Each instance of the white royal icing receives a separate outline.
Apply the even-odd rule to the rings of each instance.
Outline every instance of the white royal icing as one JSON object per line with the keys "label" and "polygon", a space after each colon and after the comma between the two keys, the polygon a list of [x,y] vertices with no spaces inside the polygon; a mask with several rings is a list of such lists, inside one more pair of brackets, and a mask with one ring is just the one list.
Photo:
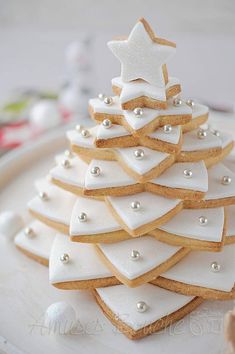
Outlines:
{"label": "white royal icing", "polygon": [[[205,241],[215,242],[219,242],[222,240],[224,224],[224,208],[208,208],[204,209],[185,209],[181,211],[167,222],[159,227],[158,228],[171,234],[174,235]],[[201,226],[198,219],[202,216],[207,218],[208,222],[205,226]]]}
{"label": "white royal icing", "polygon": [[[87,169],[85,180],[85,188],[89,190],[90,189],[108,188],[113,187],[118,187],[132,185],[136,184],[136,181],[128,175],[116,161],[94,160],[92,160]],[[95,177],[91,173],[91,169],[94,167],[99,167],[101,171],[100,175]]]}
{"label": "white royal icing", "polygon": [[14,241],[16,245],[25,250],[39,257],[49,260],[52,244],[53,244],[56,232],[51,228],[38,221],[34,221],[26,226],[32,229],[34,233],[34,236],[30,237],[25,234],[24,229],[19,232],[16,236]]}
{"label": "white royal icing", "polygon": [[224,148],[229,145],[229,144],[233,142],[233,136],[224,132],[220,132],[219,138],[220,138],[222,144],[222,148]]}
{"label": "white royal icing", "polygon": [[141,80],[134,81],[128,82],[123,82],[121,78],[122,77],[115,77],[117,78],[112,79],[112,85],[118,87],[122,89],[122,91],[120,95],[120,101],[122,104],[134,99],[144,96],[148,97],[155,100],[161,101],[165,101],[166,99],[165,88],[163,87],[159,87],[152,85],[145,81]]}
{"label": "white royal icing", "polygon": [[[130,288],[123,285],[119,285],[96,289],[97,292],[102,300],[114,314],[118,318],[134,330],[138,330],[153,323],[158,320],[178,310],[193,300],[194,297],[178,294],[158,287],[151,284],[145,284],[135,288]],[[147,311],[140,313],[137,310],[136,304],[140,301],[144,301],[148,307]]]}
{"label": "white royal icing", "polygon": [[[168,260],[179,251],[180,247],[170,246],[161,242],[150,236],[144,236],[142,237],[135,238],[128,240],[123,241],[113,244],[99,244],[100,249],[101,249],[105,256],[119,272],[129,279],[132,280],[157,267]],[[134,262],[131,258],[131,254],[132,250],[136,250],[140,252],[140,258]]]}
{"label": "white royal icing", "polygon": [[118,96],[114,96],[112,97],[113,103],[109,105],[105,104],[103,100],[101,100],[98,98],[94,98],[89,100],[89,104],[92,108],[95,114],[96,113],[101,113],[109,115],[123,115],[123,111],[121,107],[120,100]]}
{"label": "white royal icing", "polygon": [[206,114],[210,111],[209,110],[207,106],[201,104],[195,103],[195,105],[193,107],[192,113],[192,117],[193,119]]}
{"label": "white royal icing", "polygon": [[121,148],[116,149],[116,150],[120,155],[121,159],[124,161],[127,166],[140,175],[143,175],[148,172],[155,167],[156,167],[168,157],[170,156],[169,154],[150,149],[146,147],[142,146],[138,146],[138,148],[144,151],[144,156],[141,160],[137,160],[135,157],[134,153],[137,148],[137,147]]}
{"label": "white royal icing", "polygon": [[194,151],[209,149],[214,148],[218,148],[222,147],[221,139],[214,135],[209,131],[207,131],[207,135],[206,137],[202,139],[198,138],[197,134],[198,130],[196,129],[183,135],[183,142],[181,150],[189,152]]}
{"label": "white royal icing", "polygon": [[108,129],[106,128],[101,124],[100,124],[97,130],[96,138],[99,139],[103,139],[105,140],[119,137],[130,136],[130,134],[122,125],[112,124],[113,125],[109,128]]}
{"label": "white royal icing", "polygon": [[[70,231],[70,236],[77,235],[87,235],[92,234],[107,233],[115,231],[122,229],[121,228],[114,218],[106,205],[104,201],[81,197],[77,197],[77,199],[71,214]],[[87,222],[80,222],[78,218],[79,214],[83,212],[87,214]]]}
{"label": "white royal icing", "polygon": [[73,207],[76,200],[76,196],[68,192],[63,190],[56,186],[51,184],[48,180],[45,179],[36,181],[36,187],[39,192],[44,192],[48,195],[49,199],[45,201],[41,200],[39,196],[34,197],[28,204],[28,208],[33,211],[55,222],[61,223],[66,225],[70,225],[70,218]]}
{"label": "white royal icing", "polygon": [[231,153],[227,156],[226,157],[223,161],[223,164],[230,170],[234,173],[235,173],[235,150],[233,150],[232,153]]}
{"label": "white royal icing", "polygon": [[226,207],[226,236],[235,236],[235,205],[231,205]]}
{"label": "white royal icing", "polygon": [[[68,237],[62,234],[57,234],[53,244],[50,256],[49,267],[49,278],[51,283],[67,282],[72,281],[86,280],[93,279],[104,278],[112,276],[110,272],[102,262],[99,258],[93,245],[90,244],[71,242]],[[63,254],[69,254],[69,261],[67,264],[63,264],[60,260],[60,256]]]}
{"label": "white royal icing", "polygon": [[[108,197],[109,201],[116,212],[127,226],[131,229],[135,229],[141,226],[149,223],[154,221],[158,219],[170,211],[177,206],[181,201],[177,199],[170,199],[147,192],[142,192],[144,193],[139,193],[132,196]],[[141,205],[140,210],[134,211],[131,207],[131,203],[134,201],[139,201]]]}
{"label": "white royal icing", "polygon": [[67,131],[66,135],[71,144],[84,147],[89,148],[95,147],[95,142],[96,132],[98,128],[98,126],[95,126],[89,129],[90,134],[91,135],[87,137],[83,137],[80,132],[79,132],[75,130],[71,130]]}
{"label": "white royal icing", "polygon": [[67,184],[83,188],[84,186],[85,177],[88,166],[84,161],[79,158],[79,157],[76,156],[71,159],[69,159],[70,167],[68,168],[63,167],[62,162],[62,161],[66,159],[66,157],[65,157],[61,160],[58,156],[59,162],[58,160],[59,164],[49,171],[51,177],[56,179]]}
{"label": "white royal icing", "polygon": [[[208,191],[205,196],[205,199],[208,200],[223,198],[231,197],[235,196],[235,174],[225,166],[221,163],[220,163],[216,165],[215,165],[208,169],[208,173],[209,181]],[[223,185],[221,182],[223,176],[230,176],[232,180],[230,184],[228,185]]]}
{"label": "white royal icing", "polygon": [[[188,284],[227,292],[231,291],[234,285],[235,279],[234,268],[235,270],[235,245],[226,245],[221,252],[191,251],[190,254],[185,257],[173,267],[164,273],[161,275],[166,278]],[[213,272],[211,268],[211,263],[216,262],[221,266],[220,272]]]}
{"label": "white royal icing", "polygon": [[[207,192],[208,188],[208,176],[207,169],[203,160],[195,163],[191,162],[181,163],[176,163],[163,172],[160,176],[150,181],[151,183],[172,188],[178,188],[191,190],[203,192]],[[188,178],[184,177],[184,170],[192,170],[192,177]]]}
{"label": "white royal icing", "polygon": [[161,141],[173,144],[178,144],[181,136],[181,126],[172,126],[171,131],[172,132],[166,133],[165,134],[164,129],[163,127],[158,129],[152,133],[147,136],[153,139],[161,140]]}
{"label": "white royal icing", "polygon": [[134,27],[127,40],[115,40],[108,42],[108,46],[113,53],[121,62],[121,77],[123,81],[128,82],[137,79],[142,79],[150,83],[159,87],[164,87],[165,85],[162,67],[175,52],[175,48],[171,46],[158,44],[151,39],[142,22],[139,21]]}

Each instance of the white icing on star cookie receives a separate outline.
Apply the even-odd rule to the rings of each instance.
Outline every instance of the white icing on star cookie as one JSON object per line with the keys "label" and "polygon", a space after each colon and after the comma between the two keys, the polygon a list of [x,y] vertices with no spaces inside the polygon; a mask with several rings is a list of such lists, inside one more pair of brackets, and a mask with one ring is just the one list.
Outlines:
{"label": "white icing on star cookie", "polygon": [[169,133],[165,133],[164,128],[160,128],[156,130],[152,133],[148,135],[148,137],[172,144],[178,144],[181,137],[181,126],[173,126],[172,125],[171,130]]}
{"label": "white icing on star cookie", "polygon": [[[221,252],[211,253],[213,252],[197,251],[193,251],[173,267],[164,273],[163,272],[162,277],[187,284],[194,285],[206,288],[218,290],[228,292],[230,292],[234,286],[235,278],[234,270],[235,266],[235,245],[226,245]],[[219,272],[213,272],[210,265],[214,262],[217,262],[221,268]]]}
{"label": "white icing on star cookie", "polygon": [[[113,313],[116,318],[118,318],[134,330],[138,330],[145,327],[166,316],[167,316],[183,307],[195,298],[194,297],[177,294],[150,284],[145,284],[135,288],[129,288],[124,285],[120,285],[102,288],[96,290],[101,299]],[[142,313],[137,311],[137,303],[140,301],[144,301],[148,306],[148,310]]]}
{"label": "white icing on star cookie", "polygon": [[[189,238],[199,240],[213,242],[221,242],[223,236],[224,224],[224,208],[208,208],[206,209],[185,209],[181,211],[164,224],[158,227],[158,229],[165,231],[170,234]],[[202,226],[199,221],[199,217],[203,216],[207,218],[207,224]]]}
{"label": "white icing on star cookie", "polygon": [[234,173],[235,173],[235,152],[233,149],[232,153],[231,153],[227,156],[226,157],[223,161],[223,164],[230,170]]}
{"label": "white icing on star cookie", "polygon": [[192,114],[192,119],[194,119],[200,116],[202,116],[208,114],[209,110],[207,106],[197,103],[195,103],[194,107],[193,105]]}
{"label": "white icing on star cookie", "polygon": [[[178,188],[191,190],[203,192],[208,192],[208,176],[207,169],[203,160],[199,162],[191,163],[175,163],[160,175],[156,178],[150,181],[151,183],[172,188]],[[192,172],[192,177],[187,179],[184,175],[184,170],[188,170]]]}
{"label": "white icing on star cookie", "polygon": [[[136,184],[136,181],[128,175],[116,161],[94,160],[92,160],[87,169],[85,180],[85,188],[89,190],[90,189],[96,189],[105,188],[118,187],[132,185]],[[92,176],[91,170],[95,167],[99,167],[101,171],[98,177]]]}
{"label": "white icing on star cookie", "polygon": [[194,130],[192,131],[187,133],[183,135],[183,142],[181,150],[184,151],[188,152],[204,150],[215,148],[222,148],[222,144],[221,139],[220,139],[209,131],[206,132],[207,136],[203,139],[199,139],[197,134],[199,130]]}
{"label": "white icing on star cookie", "polygon": [[76,156],[72,159],[68,159],[70,166],[66,169],[62,164],[63,162],[66,158],[59,156],[57,157],[58,165],[51,169],[49,173],[51,177],[55,179],[70,185],[82,188],[84,188],[84,185],[85,177],[88,166],[85,162],[78,157]]}
{"label": "white icing on star cookie", "polygon": [[42,200],[39,195],[33,198],[28,204],[29,210],[33,211],[41,216],[54,222],[69,226],[71,213],[76,200],[76,196],[68,192],[63,190],[52,184],[46,179],[36,181],[36,187],[39,192],[44,192],[48,196],[48,200]]}
{"label": "white icing on star cookie", "polygon": [[[111,206],[122,222],[124,227],[124,229],[126,225],[130,232],[150,223],[152,223],[156,221],[177,207],[182,202],[177,199],[170,199],[147,192],[142,192],[144,193],[139,193],[132,196],[111,197],[107,197],[107,201],[109,202]],[[139,210],[134,211],[130,203],[137,201],[141,204]]]}
{"label": "white icing on star cookie", "polygon": [[[71,242],[68,237],[62,234],[57,234],[53,244],[50,256],[49,267],[49,275],[50,283],[54,284],[59,283],[65,282],[80,281],[84,281],[93,279],[106,278],[112,276],[111,272],[108,269],[102,262],[99,258],[93,245],[89,244],[81,243]],[[62,254],[69,254],[69,260],[67,264],[63,264],[60,259]]]}
{"label": "white icing on star cookie", "polygon": [[175,48],[170,45],[162,45],[154,41],[145,27],[143,23],[140,21],[134,26],[127,40],[116,40],[108,42],[108,46],[113,53],[121,62],[121,77],[123,81],[127,82],[138,79],[142,79],[158,87],[164,87],[165,84],[162,67],[175,52]]}
{"label": "white icing on star cookie", "polygon": [[136,159],[134,153],[136,149],[136,147],[124,148],[120,148],[115,150],[119,153],[120,157],[128,167],[134,171],[139,175],[143,175],[150,171],[150,170],[154,168],[170,157],[170,155],[166,153],[156,151],[142,146],[138,146],[138,149],[140,149],[144,151],[144,155],[143,159],[139,160]]}
{"label": "white icing on star cookie", "polygon": [[[17,246],[26,251],[38,257],[48,260],[50,255],[52,245],[54,241],[56,231],[38,221],[34,221],[28,225],[17,234],[14,241]],[[32,236],[27,234],[27,229],[31,229],[33,233]]]}
{"label": "white icing on star cookie", "polygon": [[[205,196],[206,201],[207,200],[211,200],[225,198],[231,197],[235,197],[235,174],[225,166],[221,163],[220,163],[216,165],[215,165],[208,169],[208,173],[209,181],[208,191]],[[231,183],[227,185],[223,185],[222,180],[223,176],[227,176],[231,177]]]}
{"label": "white icing on star cookie", "polygon": [[123,126],[115,124],[111,124],[113,125],[108,129],[103,126],[103,124],[100,124],[98,127],[96,137],[98,139],[105,139],[105,140],[114,138],[127,136],[131,136],[131,135]]}
{"label": "white icing on star cookie", "polygon": [[121,106],[119,97],[117,96],[112,96],[112,104],[110,105],[105,104],[103,100],[101,100],[98,98],[94,98],[89,100],[89,105],[95,113],[100,113],[110,115],[123,115],[123,111]]}
{"label": "white icing on star cookie", "polygon": [[[71,214],[70,231],[70,236],[81,235],[89,235],[103,233],[109,233],[120,230],[121,228],[109,210],[104,201],[86,198],[78,197],[75,204]],[[79,215],[84,212],[87,216],[87,220],[84,222],[79,221]]]}
{"label": "white icing on star cookie", "polygon": [[[132,280],[150,271],[166,262],[177,253],[180,249],[180,247],[171,246],[163,243],[150,236],[146,236],[123,241],[113,244],[99,244],[98,246],[101,250],[104,255],[112,265],[116,268],[117,272],[121,273],[126,279]],[[132,250],[136,250],[140,253],[140,258],[134,261],[131,257]]]}
{"label": "white icing on star cookie", "polygon": [[96,135],[96,132],[98,128],[98,126],[94,126],[94,127],[89,129],[89,136],[85,137],[79,132],[75,130],[71,130],[67,131],[66,135],[71,144],[81,146],[88,148],[94,147],[95,145],[94,143]]}

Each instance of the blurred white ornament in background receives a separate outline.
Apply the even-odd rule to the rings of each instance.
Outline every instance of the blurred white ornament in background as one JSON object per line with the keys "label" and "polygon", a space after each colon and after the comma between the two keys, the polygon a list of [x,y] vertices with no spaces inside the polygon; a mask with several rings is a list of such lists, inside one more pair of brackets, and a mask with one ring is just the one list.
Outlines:
{"label": "blurred white ornament in background", "polygon": [[12,240],[16,234],[17,233],[24,227],[24,223],[22,217],[18,214],[12,211],[5,211],[0,214],[0,233],[2,237],[4,237],[9,240]]}
{"label": "blurred white ornament in background", "polygon": [[45,315],[44,323],[45,325],[48,329],[50,333],[59,334],[63,335],[64,334],[69,333],[74,327],[76,323],[76,313],[73,307],[69,304],[65,302],[58,302],[51,304],[47,309]]}
{"label": "blurred white ornament in background", "polygon": [[30,122],[36,129],[44,131],[57,126],[62,122],[62,116],[58,106],[57,102],[53,100],[46,99],[40,101],[33,106],[30,112],[29,116]]}

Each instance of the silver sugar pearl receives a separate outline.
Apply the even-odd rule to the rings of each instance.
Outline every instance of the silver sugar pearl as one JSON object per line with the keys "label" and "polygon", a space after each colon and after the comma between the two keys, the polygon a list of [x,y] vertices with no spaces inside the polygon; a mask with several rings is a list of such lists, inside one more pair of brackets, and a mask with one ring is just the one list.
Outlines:
{"label": "silver sugar pearl", "polygon": [[109,129],[112,125],[112,124],[111,120],[107,119],[104,119],[102,123],[103,127],[107,129]]}
{"label": "silver sugar pearl", "polygon": [[232,178],[229,176],[223,176],[221,181],[223,185],[230,185],[232,181]]}
{"label": "silver sugar pearl", "polygon": [[139,201],[133,201],[131,204],[131,208],[135,211],[141,210],[140,209],[141,205]]}
{"label": "silver sugar pearl", "polygon": [[221,268],[220,264],[217,262],[215,261],[211,263],[211,270],[214,272],[219,272]]}
{"label": "silver sugar pearl", "polygon": [[142,160],[143,159],[145,154],[144,152],[145,151],[141,149],[137,149],[134,151],[134,155],[137,160]]}
{"label": "silver sugar pearl", "polygon": [[140,256],[140,252],[136,250],[132,250],[131,255],[131,260],[135,261],[138,260],[139,260]]}
{"label": "silver sugar pearl", "polygon": [[63,264],[67,264],[69,261],[69,255],[65,253],[60,256],[60,260]]}
{"label": "silver sugar pearl", "polygon": [[101,169],[97,166],[95,166],[91,168],[90,172],[92,176],[96,177],[100,175],[101,171]]}
{"label": "silver sugar pearl", "polygon": [[191,99],[188,99],[186,102],[186,104],[192,108],[195,106],[195,102]]}
{"label": "silver sugar pearl", "polygon": [[202,227],[203,226],[207,225],[208,221],[208,219],[204,216],[200,216],[199,219],[199,223]]}
{"label": "silver sugar pearl", "polygon": [[192,170],[188,169],[185,169],[183,172],[185,178],[191,178],[193,174]]}
{"label": "silver sugar pearl", "polygon": [[169,124],[166,125],[165,124],[163,128],[164,132],[164,133],[168,134],[172,132],[172,126]]}
{"label": "silver sugar pearl", "polygon": [[143,109],[139,107],[136,107],[133,111],[135,116],[138,117],[142,117],[143,115]]}
{"label": "silver sugar pearl", "polygon": [[83,126],[78,124],[75,126],[75,130],[80,133],[81,133],[82,129],[83,131]]}
{"label": "silver sugar pearl", "polygon": [[105,94],[101,93],[99,93],[98,96],[99,100],[104,101],[105,97],[106,97]]}
{"label": "silver sugar pearl", "polygon": [[87,220],[87,214],[83,212],[81,212],[78,216],[79,221],[82,222],[86,222]]}
{"label": "silver sugar pearl", "polygon": [[43,201],[47,201],[49,198],[47,194],[48,193],[43,192],[39,192],[39,194],[38,194],[40,199]]}
{"label": "silver sugar pearl", "polygon": [[218,137],[220,137],[220,132],[217,130],[212,130],[212,134]]}
{"label": "silver sugar pearl", "polygon": [[147,311],[148,307],[146,303],[143,301],[139,301],[138,303],[137,301],[136,307],[138,312],[142,313],[146,311]]}
{"label": "silver sugar pearl", "polygon": [[103,101],[106,105],[112,105],[113,103],[113,98],[111,97],[105,97]]}
{"label": "silver sugar pearl", "polygon": [[90,136],[90,132],[86,129],[82,129],[81,132],[82,137],[86,138]]}
{"label": "silver sugar pearl", "polygon": [[199,129],[197,133],[197,137],[200,139],[203,139],[207,137],[207,133],[206,130],[202,129]]}
{"label": "silver sugar pearl", "polygon": [[177,107],[182,105],[182,100],[179,98],[175,98],[173,101],[173,105]]}
{"label": "silver sugar pearl", "polygon": [[69,160],[68,159],[64,159],[63,161],[62,159],[61,165],[66,169],[70,168],[71,166],[71,164]]}
{"label": "silver sugar pearl", "polygon": [[25,237],[26,236],[30,238],[32,238],[36,235],[35,234],[34,230],[30,227],[26,227],[24,230]]}

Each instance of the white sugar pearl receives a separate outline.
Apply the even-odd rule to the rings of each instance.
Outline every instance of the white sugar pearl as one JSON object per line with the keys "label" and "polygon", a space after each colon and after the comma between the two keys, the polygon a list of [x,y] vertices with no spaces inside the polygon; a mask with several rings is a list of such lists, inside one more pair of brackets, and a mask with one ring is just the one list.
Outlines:
{"label": "white sugar pearl", "polygon": [[137,301],[136,308],[137,306],[137,311],[141,313],[146,312],[148,308],[147,304],[143,301],[139,301],[138,303]]}
{"label": "white sugar pearl", "polygon": [[44,323],[50,333],[56,334],[60,334],[62,335],[68,333],[72,330],[76,323],[76,313],[73,307],[69,304],[65,302],[56,302],[48,307],[46,311],[45,316]]}
{"label": "white sugar pearl", "polygon": [[193,174],[192,172],[193,171],[189,169],[185,169],[183,172],[185,178],[191,178]]}
{"label": "white sugar pearl", "polygon": [[169,125],[164,125],[163,129],[164,131],[164,133],[168,134],[172,132],[172,126],[168,124]]}
{"label": "white sugar pearl", "polygon": [[137,160],[139,160],[143,159],[145,154],[144,151],[145,150],[139,149],[138,149],[134,151],[134,155]]}
{"label": "white sugar pearl", "polygon": [[199,129],[197,133],[197,137],[200,139],[203,139],[207,137],[207,132],[203,129]]}
{"label": "white sugar pearl", "polygon": [[232,178],[229,176],[223,176],[221,181],[223,185],[230,185],[232,181]]}
{"label": "white sugar pearl", "polygon": [[214,272],[219,272],[221,268],[220,264],[217,262],[215,261],[211,263],[211,270]]}
{"label": "white sugar pearl", "polygon": [[135,116],[138,117],[142,117],[143,115],[143,109],[139,107],[138,107],[133,110],[135,111],[133,111]]}
{"label": "white sugar pearl", "polygon": [[64,155],[68,158],[73,158],[74,157],[73,153],[69,150],[65,150]]}
{"label": "white sugar pearl", "polygon": [[83,131],[83,126],[79,124],[78,123],[75,127],[75,130],[80,133],[81,133],[82,129]]}
{"label": "white sugar pearl", "polygon": [[182,105],[182,100],[179,98],[175,98],[173,101],[173,105],[177,107]]}
{"label": "white sugar pearl", "polygon": [[24,223],[22,217],[16,213],[12,211],[5,211],[0,214],[0,234],[3,238],[4,237],[9,240],[12,240],[16,234],[17,233],[24,227]]}
{"label": "white sugar pearl", "polygon": [[112,124],[111,120],[107,119],[106,119],[104,120],[103,120],[102,124],[104,128],[109,129],[112,125]]}
{"label": "white sugar pearl", "polygon": [[79,221],[82,222],[86,222],[87,220],[87,214],[83,212],[81,212],[78,216]]}
{"label": "white sugar pearl", "polygon": [[57,104],[56,101],[50,100],[41,100],[33,106],[29,114],[30,123],[35,127],[40,130],[46,130],[56,126],[62,121],[62,117]]}
{"label": "white sugar pearl", "polygon": [[106,105],[112,105],[113,103],[113,98],[111,97],[105,97],[103,101]]}
{"label": "white sugar pearl", "polygon": [[208,224],[208,219],[204,216],[200,216],[199,219],[199,224],[202,226],[204,226]]}
{"label": "white sugar pearl", "polygon": [[97,166],[95,166],[91,168],[90,172],[92,176],[97,177],[100,175],[101,171],[101,169]]}
{"label": "white sugar pearl", "polygon": [[132,250],[131,255],[131,260],[135,261],[140,259],[140,252],[136,250]]}
{"label": "white sugar pearl", "polygon": [[141,205],[139,201],[133,201],[131,204],[131,208],[135,211],[141,210],[140,209]]}
{"label": "white sugar pearl", "polygon": [[106,97],[105,94],[101,93],[100,94],[99,92],[98,97],[100,101],[104,101],[105,97]]}

